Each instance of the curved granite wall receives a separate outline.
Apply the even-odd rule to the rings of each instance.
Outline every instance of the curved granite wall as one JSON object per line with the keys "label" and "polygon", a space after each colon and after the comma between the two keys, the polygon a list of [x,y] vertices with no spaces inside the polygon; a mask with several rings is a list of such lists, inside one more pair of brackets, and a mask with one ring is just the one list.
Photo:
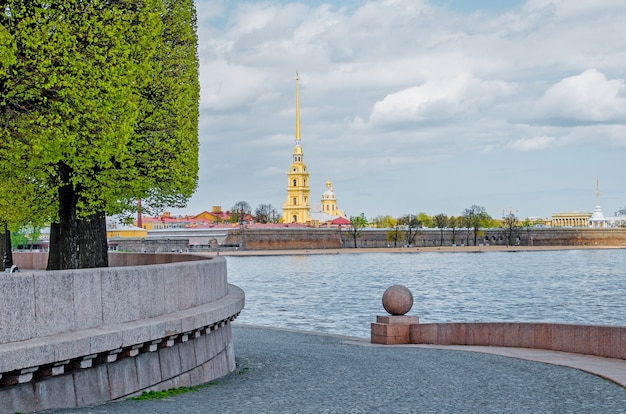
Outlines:
{"label": "curved granite wall", "polygon": [[[0,275],[0,412],[28,412],[54,408],[83,406],[126,397],[147,390],[157,390],[200,384],[222,376],[236,369],[230,324],[243,308],[245,299],[242,289],[227,283],[226,261],[222,258],[206,258],[188,255],[127,255],[119,253],[111,256],[113,264],[135,264],[134,266],[60,271],[24,271]],[[175,260],[194,260],[171,263]],[[162,264],[138,264],[166,262]]]}

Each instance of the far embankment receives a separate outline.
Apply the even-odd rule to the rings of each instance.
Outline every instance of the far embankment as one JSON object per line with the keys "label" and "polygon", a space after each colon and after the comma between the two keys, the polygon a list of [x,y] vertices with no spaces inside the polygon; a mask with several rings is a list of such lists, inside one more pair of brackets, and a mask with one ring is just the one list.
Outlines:
{"label": "far embankment", "polygon": [[233,250],[203,253],[210,256],[222,255],[225,256],[265,256],[290,255],[342,254],[385,253],[404,253],[402,254],[431,252],[446,253],[468,253],[491,252],[510,252],[533,251],[576,250],[607,249],[622,249],[626,248],[625,246],[455,246],[443,246],[439,247],[383,248],[349,248],[327,249],[294,249],[272,250]]}

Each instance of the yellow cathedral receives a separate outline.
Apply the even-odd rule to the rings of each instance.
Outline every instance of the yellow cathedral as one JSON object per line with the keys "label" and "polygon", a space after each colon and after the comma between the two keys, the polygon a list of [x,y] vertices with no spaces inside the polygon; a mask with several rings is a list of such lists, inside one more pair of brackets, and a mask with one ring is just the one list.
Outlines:
{"label": "yellow cathedral", "polygon": [[330,181],[326,181],[326,189],[322,195],[321,200],[321,206],[317,207],[314,212],[311,211],[310,200],[309,173],[305,164],[301,143],[300,128],[300,119],[298,78],[298,74],[296,71],[296,113],[295,146],[293,152],[293,158],[287,174],[288,181],[287,186],[287,198],[283,206],[283,223],[289,223],[306,224],[316,226],[328,222],[338,217],[344,217],[343,213],[337,206],[336,198]]}
{"label": "yellow cathedral", "polygon": [[287,191],[287,198],[283,206],[283,219],[285,223],[299,223],[304,224],[310,221],[310,202],[309,197],[310,191],[308,179],[309,173],[303,159],[303,152],[301,144],[300,129],[299,99],[298,82],[298,75],[296,72],[296,115],[295,146],[293,152],[293,159],[291,164],[287,173],[288,180]]}

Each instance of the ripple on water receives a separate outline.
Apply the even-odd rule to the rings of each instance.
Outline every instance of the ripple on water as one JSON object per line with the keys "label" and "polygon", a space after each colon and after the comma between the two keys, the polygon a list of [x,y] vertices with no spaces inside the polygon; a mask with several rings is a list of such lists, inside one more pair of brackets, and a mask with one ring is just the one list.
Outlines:
{"label": "ripple on water", "polygon": [[392,284],[406,285],[414,294],[414,305],[409,314],[420,316],[421,322],[472,321],[543,321],[567,323],[626,325],[626,250],[614,250],[585,250],[518,252],[492,252],[480,254],[438,253],[397,254],[391,253],[338,254],[301,256],[231,256],[227,258],[229,282],[240,286],[246,292],[246,306],[238,320],[243,323],[310,330],[364,337],[369,337],[370,324],[378,314],[384,314],[381,300],[383,291]]}

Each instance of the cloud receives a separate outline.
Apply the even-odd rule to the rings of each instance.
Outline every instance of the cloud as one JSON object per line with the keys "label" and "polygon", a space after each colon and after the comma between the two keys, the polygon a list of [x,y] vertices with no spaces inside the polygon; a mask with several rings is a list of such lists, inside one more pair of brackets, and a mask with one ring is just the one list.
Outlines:
{"label": "cloud", "polygon": [[437,79],[426,82],[419,86],[414,86],[388,95],[383,99],[375,103],[370,120],[375,125],[405,122],[417,122],[457,118],[472,115],[478,115],[487,110],[499,100],[513,93],[515,86],[502,81],[484,81],[463,73],[451,79]]}
{"label": "cloud", "polygon": [[509,146],[513,149],[517,151],[533,151],[546,149],[552,147],[557,143],[557,139],[552,136],[537,136],[539,137],[526,138],[522,138],[512,142]]}
{"label": "cloud", "polygon": [[533,110],[539,119],[562,121],[573,123],[584,123],[623,122],[626,115],[626,86],[623,79],[607,79],[604,74],[595,69],[588,69],[581,74],[565,78],[550,87],[539,100]]}
{"label": "cloud", "polygon": [[[445,1],[414,0],[310,1],[271,0],[255,1],[197,0],[201,91],[200,136],[202,140],[199,191],[190,204],[192,210],[201,210],[213,204],[229,206],[244,198],[253,206],[260,203],[283,204],[285,172],[291,161],[294,138],[295,71],[299,69],[302,141],[311,177],[311,198],[323,193],[325,180],[332,179],[341,209],[370,215],[412,211],[458,213],[465,200],[477,202],[471,183],[480,183],[484,189],[507,187],[507,177],[522,174],[516,165],[532,163],[535,158],[551,159],[542,166],[541,176],[533,169],[524,170],[515,189],[519,201],[502,200],[497,203],[530,210],[519,214],[550,215],[544,202],[531,207],[524,194],[546,184],[546,176],[559,185],[565,181],[575,186],[607,169],[617,191],[623,192],[623,184],[617,179],[626,173],[626,164],[606,161],[626,150],[626,93],[624,78],[626,2],[619,0],[518,0],[492,10],[448,8]],[[412,182],[420,182],[419,191],[407,191]],[[540,190],[549,195],[554,190],[546,186]],[[366,199],[357,195],[366,192],[372,195]],[[572,172],[571,163],[582,166]],[[567,212],[567,204],[557,208]]]}

